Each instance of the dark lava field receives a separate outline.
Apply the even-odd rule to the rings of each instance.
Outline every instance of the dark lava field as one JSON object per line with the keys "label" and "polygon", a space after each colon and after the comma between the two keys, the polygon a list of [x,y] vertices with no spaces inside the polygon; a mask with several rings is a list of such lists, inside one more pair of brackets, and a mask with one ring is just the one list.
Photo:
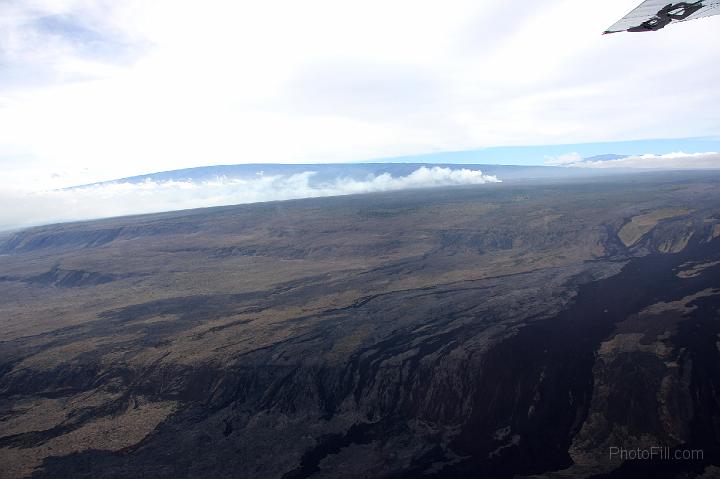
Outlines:
{"label": "dark lava field", "polygon": [[[482,185],[232,206],[37,227],[0,236],[0,478],[547,478],[720,478],[720,174],[711,172],[633,174],[622,177]],[[625,460],[610,454],[611,448],[651,449],[703,451],[692,459]]]}

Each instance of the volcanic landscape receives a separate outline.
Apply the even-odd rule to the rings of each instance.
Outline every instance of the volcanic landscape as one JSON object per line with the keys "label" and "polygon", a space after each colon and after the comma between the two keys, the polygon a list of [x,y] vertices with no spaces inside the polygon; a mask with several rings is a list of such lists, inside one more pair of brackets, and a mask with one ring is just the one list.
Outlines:
{"label": "volcanic landscape", "polygon": [[[720,477],[720,172],[639,173],[620,177],[474,185],[232,206],[34,227],[0,237],[0,478],[303,478]],[[608,456],[609,447],[703,449],[703,458],[691,461],[623,461]]]}

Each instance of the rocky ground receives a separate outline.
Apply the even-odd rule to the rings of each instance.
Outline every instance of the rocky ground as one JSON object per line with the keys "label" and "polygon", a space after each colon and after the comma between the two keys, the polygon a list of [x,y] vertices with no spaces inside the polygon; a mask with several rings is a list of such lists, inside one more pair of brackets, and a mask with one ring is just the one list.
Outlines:
{"label": "rocky ground", "polygon": [[[720,208],[720,175],[702,172],[555,183],[477,186],[246,205],[40,227],[3,236],[0,254],[0,477],[239,477],[258,478],[389,477],[718,477],[720,461]],[[672,461],[623,461],[608,456],[610,447],[646,448],[703,449],[703,458]]]}

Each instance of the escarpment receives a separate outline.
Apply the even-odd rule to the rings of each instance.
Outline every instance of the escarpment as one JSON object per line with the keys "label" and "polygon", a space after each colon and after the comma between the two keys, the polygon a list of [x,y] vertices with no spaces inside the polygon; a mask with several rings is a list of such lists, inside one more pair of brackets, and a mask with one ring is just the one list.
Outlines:
{"label": "escarpment", "polygon": [[659,442],[673,448],[703,447],[704,460],[672,466],[671,473],[702,474],[719,461],[718,401],[714,391],[720,390],[720,238],[714,236],[720,204],[716,179],[698,178],[668,192],[649,180],[629,187],[606,184],[509,187],[488,192],[471,188],[241,206],[27,229],[6,239],[0,258],[2,322],[0,326],[0,460],[3,477],[475,477],[582,477],[637,474],[639,465],[607,460],[607,448],[617,443],[639,448]]}

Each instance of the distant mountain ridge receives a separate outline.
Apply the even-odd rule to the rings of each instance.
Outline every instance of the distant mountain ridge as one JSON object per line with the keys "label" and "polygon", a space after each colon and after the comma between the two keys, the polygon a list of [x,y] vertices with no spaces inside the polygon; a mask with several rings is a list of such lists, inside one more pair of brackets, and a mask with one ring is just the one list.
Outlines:
{"label": "distant mountain ridge", "polygon": [[598,155],[583,158],[583,162],[604,161],[610,161],[617,160],[629,157],[631,155],[608,154],[604,154]]}
{"label": "distant mountain ridge", "polygon": [[[466,169],[479,170],[488,175],[496,176],[503,181],[521,181],[528,180],[592,176],[599,173],[581,169],[559,168],[555,166],[500,165],[488,164],[405,163],[337,163],[315,164],[290,164],[251,163],[247,164],[215,165],[172,170],[115,179],[77,187],[118,183],[139,183],[148,181],[159,182],[175,181],[180,182],[201,182],[214,181],[220,178],[231,179],[249,179],[261,176],[287,176],[310,172],[315,173],[310,181],[314,186],[339,178],[351,178],[357,180],[362,180],[383,174],[389,174],[394,177],[406,176],[423,167],[430,168],[436,167],[454,170]],[[623,155],[606,154],[587,158],[588,161],[623,158]],[[612,173],[606,170],[605,174]]]}

